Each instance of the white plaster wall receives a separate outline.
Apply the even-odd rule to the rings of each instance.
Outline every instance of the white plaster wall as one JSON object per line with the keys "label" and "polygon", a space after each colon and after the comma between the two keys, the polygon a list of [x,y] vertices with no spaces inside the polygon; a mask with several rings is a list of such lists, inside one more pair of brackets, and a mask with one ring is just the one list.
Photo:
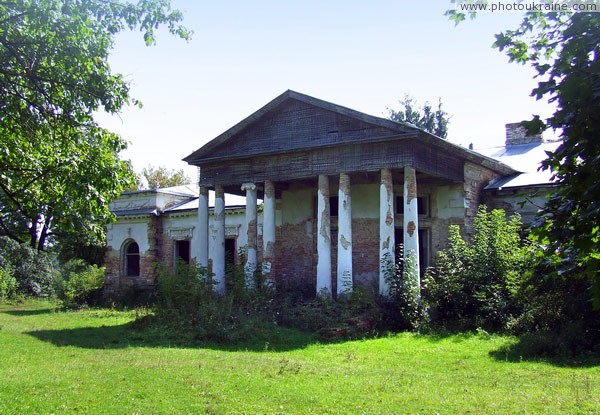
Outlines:
{"label": "white plaster wall", "polygon": [[[193,228],[190,250],[194,259],[198,251],[199,236],[198,231],[198,218],[197,211],[191,214],[181,215],[176,214],[172,215],[165,215],[164,231],[168,237],[169,229],[186,228]],[[226,229],[231,226],[238,226],[237,247],[240,248],[246,245],[247,241],[247,227],[245,223],[245,217],[243,209],[232,213],[226,211],[225,218],[225,225]],[[214,226],[214,213],[212,209],[209,212],[209,230]],[[209,241],[209,259],[214,258],[215,246]],[[259,235],[262,235],[261,230],[259,226]],[[229,238],[228,232],[226,232],[226,238]],[[259,214],[259,218],[263,215]]]}
{"label": "white plaster wall", "polygon": [[369,219],[379,219],[379,182],[371,184],[351,185],[352,209],[352,218]]}
{"label": "white plaster wall", "polygon": [[[283,191],[280,206],[282,207],[277,212],[277,225],[286,224],[298,224],[304,221],[313,219],[313,210],[316,194],[316,189],[304,188]],[[379,183],[369,184],[351,185],[352,213],[352,218],[371,219],[377,219],[379,214]],[[330,193],[333,197],[337,195],[337,186],[331,186]]]}
{"label": "white plaster wall", "polygon": [[529,226],[536,219],[538,211],[547,203],[547,194],[554,189],[547,188],[537,188],[526,190],[513,191],[509,190],[491,193],[486,195],[486,204],[491,208],[500,208],[505,210],[508,216],[516,211],[521,215],[522,221],[524,225]]}
{"label": "white plaster wall", "polygon": [[157,192],[153,190],[134,192],[127,194],[123,194],[118,198],[110,203],[110,208],[113,212],[126,210],[149,209],[157,209],[161,210],[183,201],[190,199],[191,195],[176,195],[168,193]]}
{"label": "white plaster wall", "polygon": [[129,194],[123,194],[118,198],[110,203],[110,208],[113,212],[117,211],[130,210],[154,208],[156,207],[156,193],[149,191],[144,192],[137,192]]}
{"label": "white plaster wall", "polygon": [[304,188],[300,189],[283,191],[282,196],[282,223],[287,224],[299,224],[304,221],[312,219],[313,200],[316,194],[316,189]]}
{"label": "white plaster wall", "polygon": [[193,259],[196,257],[198,250],[198,217],[197,212],[191,215],[172,215],[168,214],[163,216],[163,231],[166,237],[170,237],[170,230],[187,229],[192,229],[192,236],[190,250]]}
{"label": "white plaster wall", "polygon": [[124,242],[129,239],[133,239],[139,245],[140,251],[142,254],[148,251],[149,247],[148,234],[148,222],[142,219],[133,221],[120,219],[119,222],[109,225],[107,229],[107,233],[106,237],[107,241],[107,245],[117,252],[119,252]]}
{"label": "white plaster wall", "polygon": [[[465,199],[463,185],[448,185],[446,186],[436,186],[431,189],[431,196],[430,201],[434,210],[431,211],[438,219],[464,219],[465,215]],[[419,188],[417,187],[419,193],[421,193]]]}
{"label": "white plaster wall", "polygon": [[162,210],[189,199],[190,197],[189,195],[185,196],[158,192],[155,196],[155,203],[156,207]]}

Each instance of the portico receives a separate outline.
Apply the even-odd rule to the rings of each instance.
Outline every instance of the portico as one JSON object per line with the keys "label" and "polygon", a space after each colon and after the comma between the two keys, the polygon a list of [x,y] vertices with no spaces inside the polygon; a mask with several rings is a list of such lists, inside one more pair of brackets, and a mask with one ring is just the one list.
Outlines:
{"label": "portico", "polygon": [[[185,161],[200,168],[199,231],[198,259],[200,263],[210,265],[219,285],[224,283],[224,223],[218,220],[224,192],[246,196],[245,225],[247,232],[244,267],[247,287],[252,288],[254,272],[260,272],[278,285],[309,286],[319,295],[340,295],[351,292],[357,284],[370,287],[385,296],[389,289],[385,276],[386,269],[394,259],[397,245],[403,243],[405,260],[410,261],[418,279],[425,250],[437,249],[449,224],[456,223],[468,226],[482,190],[490,177],[513,172],[508,167],[412,127],[361,113],[291,91],[287,91],[247,118],[187,157]],[[210,188],[216,191],[215,220],[210,230],[206,224],[207,207],[202,196]],[[259,236],[258,199],[262,199],[262,240]],[[213,258],[206,258],[207,251],[213,251]]]}

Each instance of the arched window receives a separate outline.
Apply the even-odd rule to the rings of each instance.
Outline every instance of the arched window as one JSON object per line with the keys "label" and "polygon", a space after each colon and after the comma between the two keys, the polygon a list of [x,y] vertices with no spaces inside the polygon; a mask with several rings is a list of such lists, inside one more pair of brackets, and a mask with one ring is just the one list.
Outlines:
{"label": "arched window", "polygon": [[132,241],[125,247],[124,265],[125,275],[128,276],[140,276],[140,255],[139,246],[136,242]]}

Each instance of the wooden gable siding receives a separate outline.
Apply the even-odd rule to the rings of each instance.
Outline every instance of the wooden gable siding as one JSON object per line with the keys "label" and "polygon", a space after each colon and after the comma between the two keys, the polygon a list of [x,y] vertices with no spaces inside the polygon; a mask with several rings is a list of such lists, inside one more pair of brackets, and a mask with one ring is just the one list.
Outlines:
{"label": "wooden gable siding", "polygon": [[331,175],[356,172],[377,171],[383,168],[399,169],[407,165],[414,166],[418,171],[458,182],[464,181],[463,160],[457,157],[426,145],[426,143],[421,143],[416,139],[400,139],[370,143],[349,144],[302,151],[295,151],[282,154],[276,154],[210,162],[206,161],[201,164],[199,184],[203,186],[226,185],[236,185],[246,182],[261,182],[265,180],[283,181],[315,177],[320,174]]}
{"label": "wooden gable siding", "polygon": [[230,139],[213,149],[210,154],[210,158],[234,157],[305,149],[316,146],[331,145],[365,139],[371,137],[385,137],[398,135],[399,131],[395,131],[315,106],[305,102],[289,99],[272,111],[266,114]]}

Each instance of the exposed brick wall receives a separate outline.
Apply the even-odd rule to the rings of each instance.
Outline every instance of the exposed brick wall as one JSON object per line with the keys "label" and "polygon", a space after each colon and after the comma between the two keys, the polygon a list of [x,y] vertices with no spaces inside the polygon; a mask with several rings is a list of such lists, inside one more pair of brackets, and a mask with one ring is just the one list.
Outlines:
{"label": "exposed brick wall", "polygon": [[275,262],[272,269],[272,274],[277,284],[284,287],[289,285],[294,286],[308,284],[312,287],[316,287],[316,243],[312,221],[307,220],[297,224],[283,224],[277,228],[276,242],[275,247]]}
{"label": "exposed brick wall", "polygon": [[473,220],[480,204],[484,203],[484,198],[483,189],[490,181],[492,179],[498,176],[496,173],[486,168],[469,162],[465,162],[464,169],[464,184],[465,198],[467,199],[468,205],[465,209],[465,231],[468,237],[472,234],[472,230]]}
{"label": "exposed brick wall", "polygon": [[121,249],[121,247],[108,247],[106,251],[105,260],[106,271],[105,276],[105,281],[104,296],[108,298],[118,298],[127,294],[129,290],[149,291],[153,290],[155,283],[157,269],[155,264],[163,260],[163,248],[165,236],[163,230],[163,218],[151,214],[148,218],[147,237],[148,235],[149,249],[145,252],[140,252],[140,272],[139,276],[133,277],[124,275],[124,266]]}
{"label": "exposed brick wall", "polygon": [[379,219],[353,219],[352,223],[353,263],[354,284],[363,286],[369,289],[377,288],[379,273]]}
{"label": "exposed brick wall", "polygon": [[520,214],[522,221],[525,226],[530,226],[537,217],[539,210],[544,206],[547,201],[547,195],[556,189],[548,186],[549,187],[538,187],[527,189],[495,191],[486,191],[485,198],[486,205],[491,209],[504,209],[509,216],[517,212]]}
{"label": "exposed brick wall", "polygon": [[119,290],[120,268],[121,264],[120,257],[120,253],[118,249],[113,249],[112,247],[108,246],[105,253],[105,273],[104,296],[109,298],[113,298],[118,295]]}
{"label": "exposed brick wall", "polygon": [[527,130],[519,123],[510,123],[505,125],[506,129],[506,140],[505,142],[506,146],[513,145],[528,144],[535,143],[539,143],[543,142],[542,134],[530,135],[527,134]]}

